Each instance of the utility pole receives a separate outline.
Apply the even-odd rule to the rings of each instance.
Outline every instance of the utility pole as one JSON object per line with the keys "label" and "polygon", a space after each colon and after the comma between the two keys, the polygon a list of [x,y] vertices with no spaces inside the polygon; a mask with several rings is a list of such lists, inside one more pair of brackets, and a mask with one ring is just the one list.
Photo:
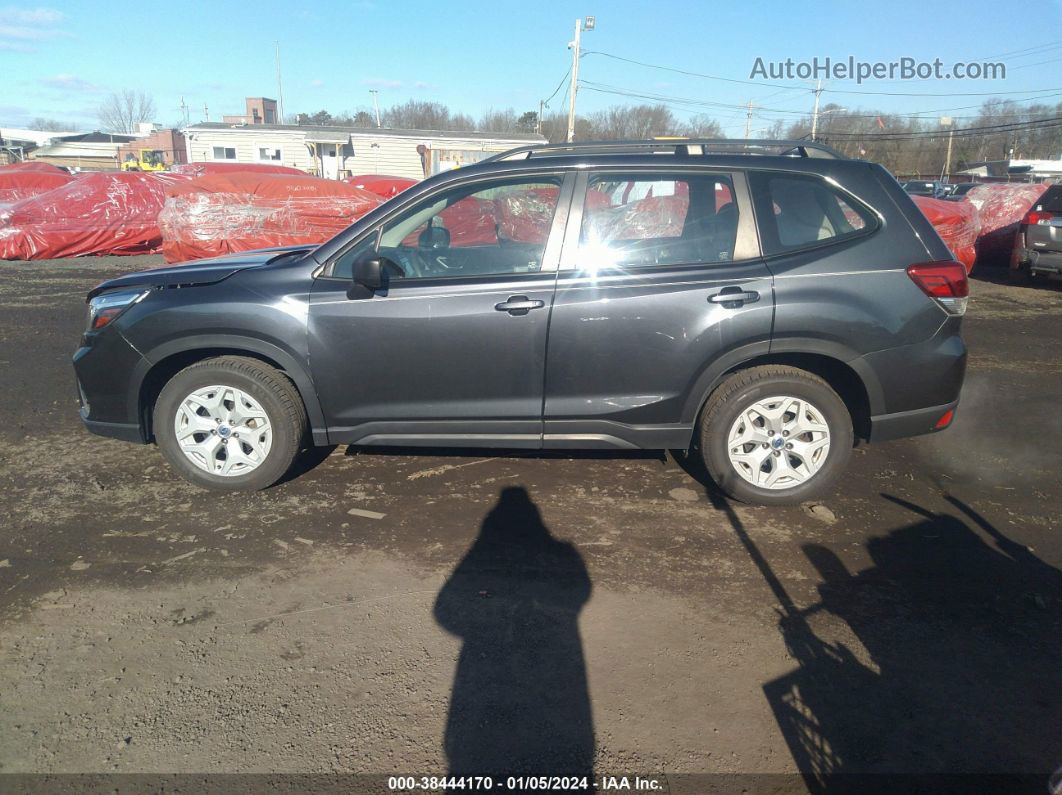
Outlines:
{"label": "utility pole", "polygon": [[816,140],[817,127],[818,121],[820,97],[822,89],[821,84],[821,79],[817,79],[814,91],[815,96],[814,103],[811,137],[812,142]]}
{"label": "utility pole", "polygon": [[379,89],[369,89],[369,93],[373,95],[374,108],[375,112],[375,117],[377,128],[382,128],[378,100]]}
{"label": "utility pole", "polygon": [[569,42],[569,47],[573,53],[571,72],[567,141],[571,143],[574,139],[575,127],[576,97],[577,93],[579,65],[580,59],[581,35],[582,30],[591,31],[595,28],[596,18],[588,15],[585,20],[579,18],[575,22],[575,35],[573,41]]}
{"label": "utility pole", "polygon": [[950,162],[952,151],[953,134],[954,130],[953,121],[951,117],[944,116],[939,119],[942,126],[948,126],[949,130],[945,161],[941,173],[940,181],[943,181],[945,176],[950,170]]}
{"label": "utility pole", "polygon": [[206,103],[204,103],[204,120],[209,123],[209,112],[208,107]]}
{"label": "utility pole", "polygon": [[278,98],[278,108],[279,118],[278,123],[284,124],[284,106],[282,84],[280,59],[279,40],[275,41],[275,52]]}
{"label": "utility pole", "polygon": [[542,118],[544,111],[544,101],[540,99],[539,107],[539,111],[536,120],[535,133],[541,135],[542,129]]}
{"label": "utility pole", "polygon": [[747,105],[747,111],[745,127],[744,138],[749,139],[754,106],[752,100],[750,99]]}
{"label": "utility pole", "polygon": [[183,126],[188,126],[189,122],[189,110],[186,104],[183,95],[181,98],[180,109],[183,122]]}

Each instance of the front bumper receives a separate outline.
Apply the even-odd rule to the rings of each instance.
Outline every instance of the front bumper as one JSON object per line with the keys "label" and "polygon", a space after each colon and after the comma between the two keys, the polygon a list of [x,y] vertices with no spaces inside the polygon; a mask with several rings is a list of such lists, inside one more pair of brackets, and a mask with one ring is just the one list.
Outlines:
{"label": "front bumper", "polygon": [[112,327],[95,334],[86,334],[72,359],[77,381],[80,416],[87,429],[96,434],[133,442],[145,443],[137,398],[130,395],[134,372],[144,364],[144,358]]}

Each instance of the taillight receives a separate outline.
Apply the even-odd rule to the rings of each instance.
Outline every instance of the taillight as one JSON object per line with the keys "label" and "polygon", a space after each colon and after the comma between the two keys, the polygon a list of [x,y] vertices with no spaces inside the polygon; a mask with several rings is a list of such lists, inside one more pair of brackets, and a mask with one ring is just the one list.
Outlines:
{"label": "taillight", "polygon": [[918,287],[929,296],[934,299],[950,314],[961,315],[965,314],[969,292],[969,287],[966,268],[962,263],[953,261],[937,261],[912,265],[907,268],[907,274]]}
{"label": "taillight", "polygon": [[1022,222],[1025,225],[1047,224],[1053,220],[1053,213],[1040,209],[1036,210],[1031,210],[1027,213]]}

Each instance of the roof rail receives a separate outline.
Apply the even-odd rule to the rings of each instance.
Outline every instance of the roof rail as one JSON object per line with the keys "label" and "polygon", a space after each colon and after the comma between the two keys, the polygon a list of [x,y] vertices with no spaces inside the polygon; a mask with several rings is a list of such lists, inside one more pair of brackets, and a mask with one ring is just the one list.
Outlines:
{"label": "roof rail", "polygon": [[535,156],[560,156],[568,154],[632,154],[644,152],[663,153],[671,152],[678,156],[718,154],[752,154],[843,159],[849,159],[836,150],[824,144],[806,140],[679,138],[675,137],[644,140],[602,141],[588,141],[552,144],[536,144],[519,147],[496,154],[479,162],[491,162],[519,159],[529,159]]}

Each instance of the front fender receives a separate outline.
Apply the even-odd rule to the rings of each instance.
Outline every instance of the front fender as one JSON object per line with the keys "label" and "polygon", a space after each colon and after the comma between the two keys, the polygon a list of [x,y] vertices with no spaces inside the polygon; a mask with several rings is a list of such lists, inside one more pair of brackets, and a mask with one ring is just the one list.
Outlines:
{"label": "front fender", "polygon": [[143,358],[137,363],[130,381],[128,398],[130,406],[140,406],[142,390],[149,373],[170,358],[199,351],[215,355],[247,353],[272,361],[293,381],[303,401],[315,443],[323,445],[328,443],[324,417],[313,380],[304,362],[284,348],[267,340],[236,334],[204,334],[170,340],[148,351],[141,351]]}

